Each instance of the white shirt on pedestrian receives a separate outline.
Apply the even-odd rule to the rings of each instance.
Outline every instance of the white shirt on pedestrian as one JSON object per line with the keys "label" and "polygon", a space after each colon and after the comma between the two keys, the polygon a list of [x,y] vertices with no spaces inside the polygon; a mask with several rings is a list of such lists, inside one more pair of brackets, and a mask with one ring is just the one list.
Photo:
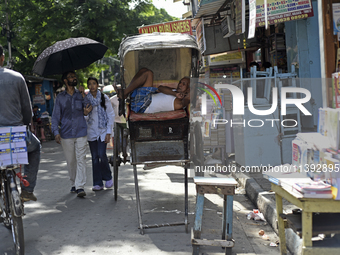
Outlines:
{"label": "white shirt on pedestrian", "polygon": [[89,120],[88,116],[85,116],[86,121],[88,126],[87,131],[87,137],[88,141],[95,141],[101,139],[101,141],[105,141],[105,137],[107,133],[108,134],[112,135],[113,123],[114,117],[115,119],[115,114],[110,100],[108,96],[104,94],[106,108],[106,112],[108,117],[108,122],[106,128],[99,128],[98,125],[98,108],[96,107],[102,107],[101,105],[95,106],[91,106],[93,107],[91,115],[91,119],[93,120],[91,125],[89,125],[88,118]]}
{"label": "white shirt on pedestrian", "polygon": [[126,120],[124,116],[122,114],[120,117],[118,111],[119,107],[119,103],[117,95],[116,95],[112,97],[111,96],[110,100],[115,113],[115,117],[114,122],[119,123],[126,123]]}

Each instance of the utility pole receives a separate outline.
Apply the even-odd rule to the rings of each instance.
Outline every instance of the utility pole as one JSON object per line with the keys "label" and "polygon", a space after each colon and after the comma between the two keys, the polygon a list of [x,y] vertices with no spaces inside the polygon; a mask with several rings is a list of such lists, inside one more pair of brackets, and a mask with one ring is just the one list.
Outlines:
{"label": "utility pole", "polygon": [[9,54],[8,59],[8,68],[11,68],[12,66],[12,61],[11,44],[11,34],[9,20],[8,7],[7,0],[5,0],[6,8],[6,24],[7,34],[8,50]]}
{"label": "utility pole", "polygon": [[[103,86],[105,86],[104,81],[105,80],[104,77],[104,72],[102,69],[101,74],[101,78],[102,82],[101,80]],[[101,61],[102,64],[104,64],[103,58]]]}

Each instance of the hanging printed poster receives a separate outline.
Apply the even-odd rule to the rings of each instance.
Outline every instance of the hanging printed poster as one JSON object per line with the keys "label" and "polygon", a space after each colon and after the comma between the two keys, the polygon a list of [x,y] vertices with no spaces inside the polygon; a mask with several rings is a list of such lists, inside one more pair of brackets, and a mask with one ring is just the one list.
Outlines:
{"label": "hanging printed poster", "polygon": [[249,0],[249,28],[248,39],[254,38],[255,34],[256,20],[256,0]]}
{"label": "hanging printed poster", "polygon": [[334,35],[336,35],[340,33],[340,3],[334,3],[332,4],[333,14],[333,25]]}
{"label": "hanging printed poster", "polygon": [[[302,19],[314,16],[312,5],[312,0],[284,0],[280,1],[274,0],[267,0],[267,5],[268,25],[280,23],[293,20]],[[256,0],[256,27],[266,26],[265,25],[264,0]]]}
{"label": "hanging printed poster", "polygon": [[235,0],[235,31],[236,35],[239,35],[245,32],[245,0]]}

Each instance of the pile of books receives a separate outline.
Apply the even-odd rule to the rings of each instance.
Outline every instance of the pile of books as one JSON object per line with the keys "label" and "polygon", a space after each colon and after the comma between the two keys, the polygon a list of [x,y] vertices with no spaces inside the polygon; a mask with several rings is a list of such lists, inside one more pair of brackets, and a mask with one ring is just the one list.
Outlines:
{"label": "pile of books", "polygon": [[290,192],[300,195],[299,197],[310,198],[324,198],[331,199],[333,198],[332,189],[332,185],[323,181],[315,181],[308,177],[307,177],[305,172],[297,172],[295,166],[288,164],[284,164],[286,165],[276,166],[272,171],[268,171],[265,173],[263,173],[263,177],[267,179],[271,182],[281,187]]}
{"label": "pile of books", "polygon": [[332,197],[331,185],[323,182],[324,181],[317,181],[319,182],[313,181],[312,180],[308,182],[298,182],[293,185],[294,190],[298,191],[303,197],[308,198],[327,198],[331,199]]}

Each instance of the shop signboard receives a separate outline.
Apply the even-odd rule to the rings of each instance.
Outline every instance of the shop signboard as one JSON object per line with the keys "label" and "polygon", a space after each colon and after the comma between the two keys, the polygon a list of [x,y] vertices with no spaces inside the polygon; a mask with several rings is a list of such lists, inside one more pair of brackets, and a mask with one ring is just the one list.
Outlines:
{"label": "shop signboard", "polygon": [[45,99],[44,95],[33,95],[33,103],[34,105],[39,104],[44,105],[45,103]]}
{"label": "shop signboard", "polygon": [[[311,0],[283,0],[279,1],[275,0],[267,0],[267,19],[268,25],[270,25],[294,20],[303,19],[314,16],[312,4]],[[265,17],[264,4],[265,0],[256,0],[256,27],[265,26]]]}
{"label": "shop signboard", "polygon": [[227,53],[223,53],[209,56],[209,66],[213,66],[226,64],[230,64],[243,63],[244,61],[244,53],[240,51],[236,51],[238,52]]}
{"label": "shop signboard", "polygon": [[45,96],[42,92],[43,87],[42,84],[35,84],[35,94],[33,96],[33,105],[39,104],[44,105],[45,103]]}
{"label": "shop signboard", "polygon": [[192,35],[193,33],[192,34],[191,20],[178,20],[180,21],[175,21],[163,23],[155,24],[139,27],[138,26],[139,34],[147,33],[160,32],[180,33],[184,34],[188,34]]}
{"label": "shop signboard", "polygon": [[35,84],[35,95],[42,95],[42,84]]}
{"label": "shop signboard", "polygon": [[210,78],[222,78],[235,79],[239,79],[240,77],[240,68],[238,67],[216,67],[210,69]]}

